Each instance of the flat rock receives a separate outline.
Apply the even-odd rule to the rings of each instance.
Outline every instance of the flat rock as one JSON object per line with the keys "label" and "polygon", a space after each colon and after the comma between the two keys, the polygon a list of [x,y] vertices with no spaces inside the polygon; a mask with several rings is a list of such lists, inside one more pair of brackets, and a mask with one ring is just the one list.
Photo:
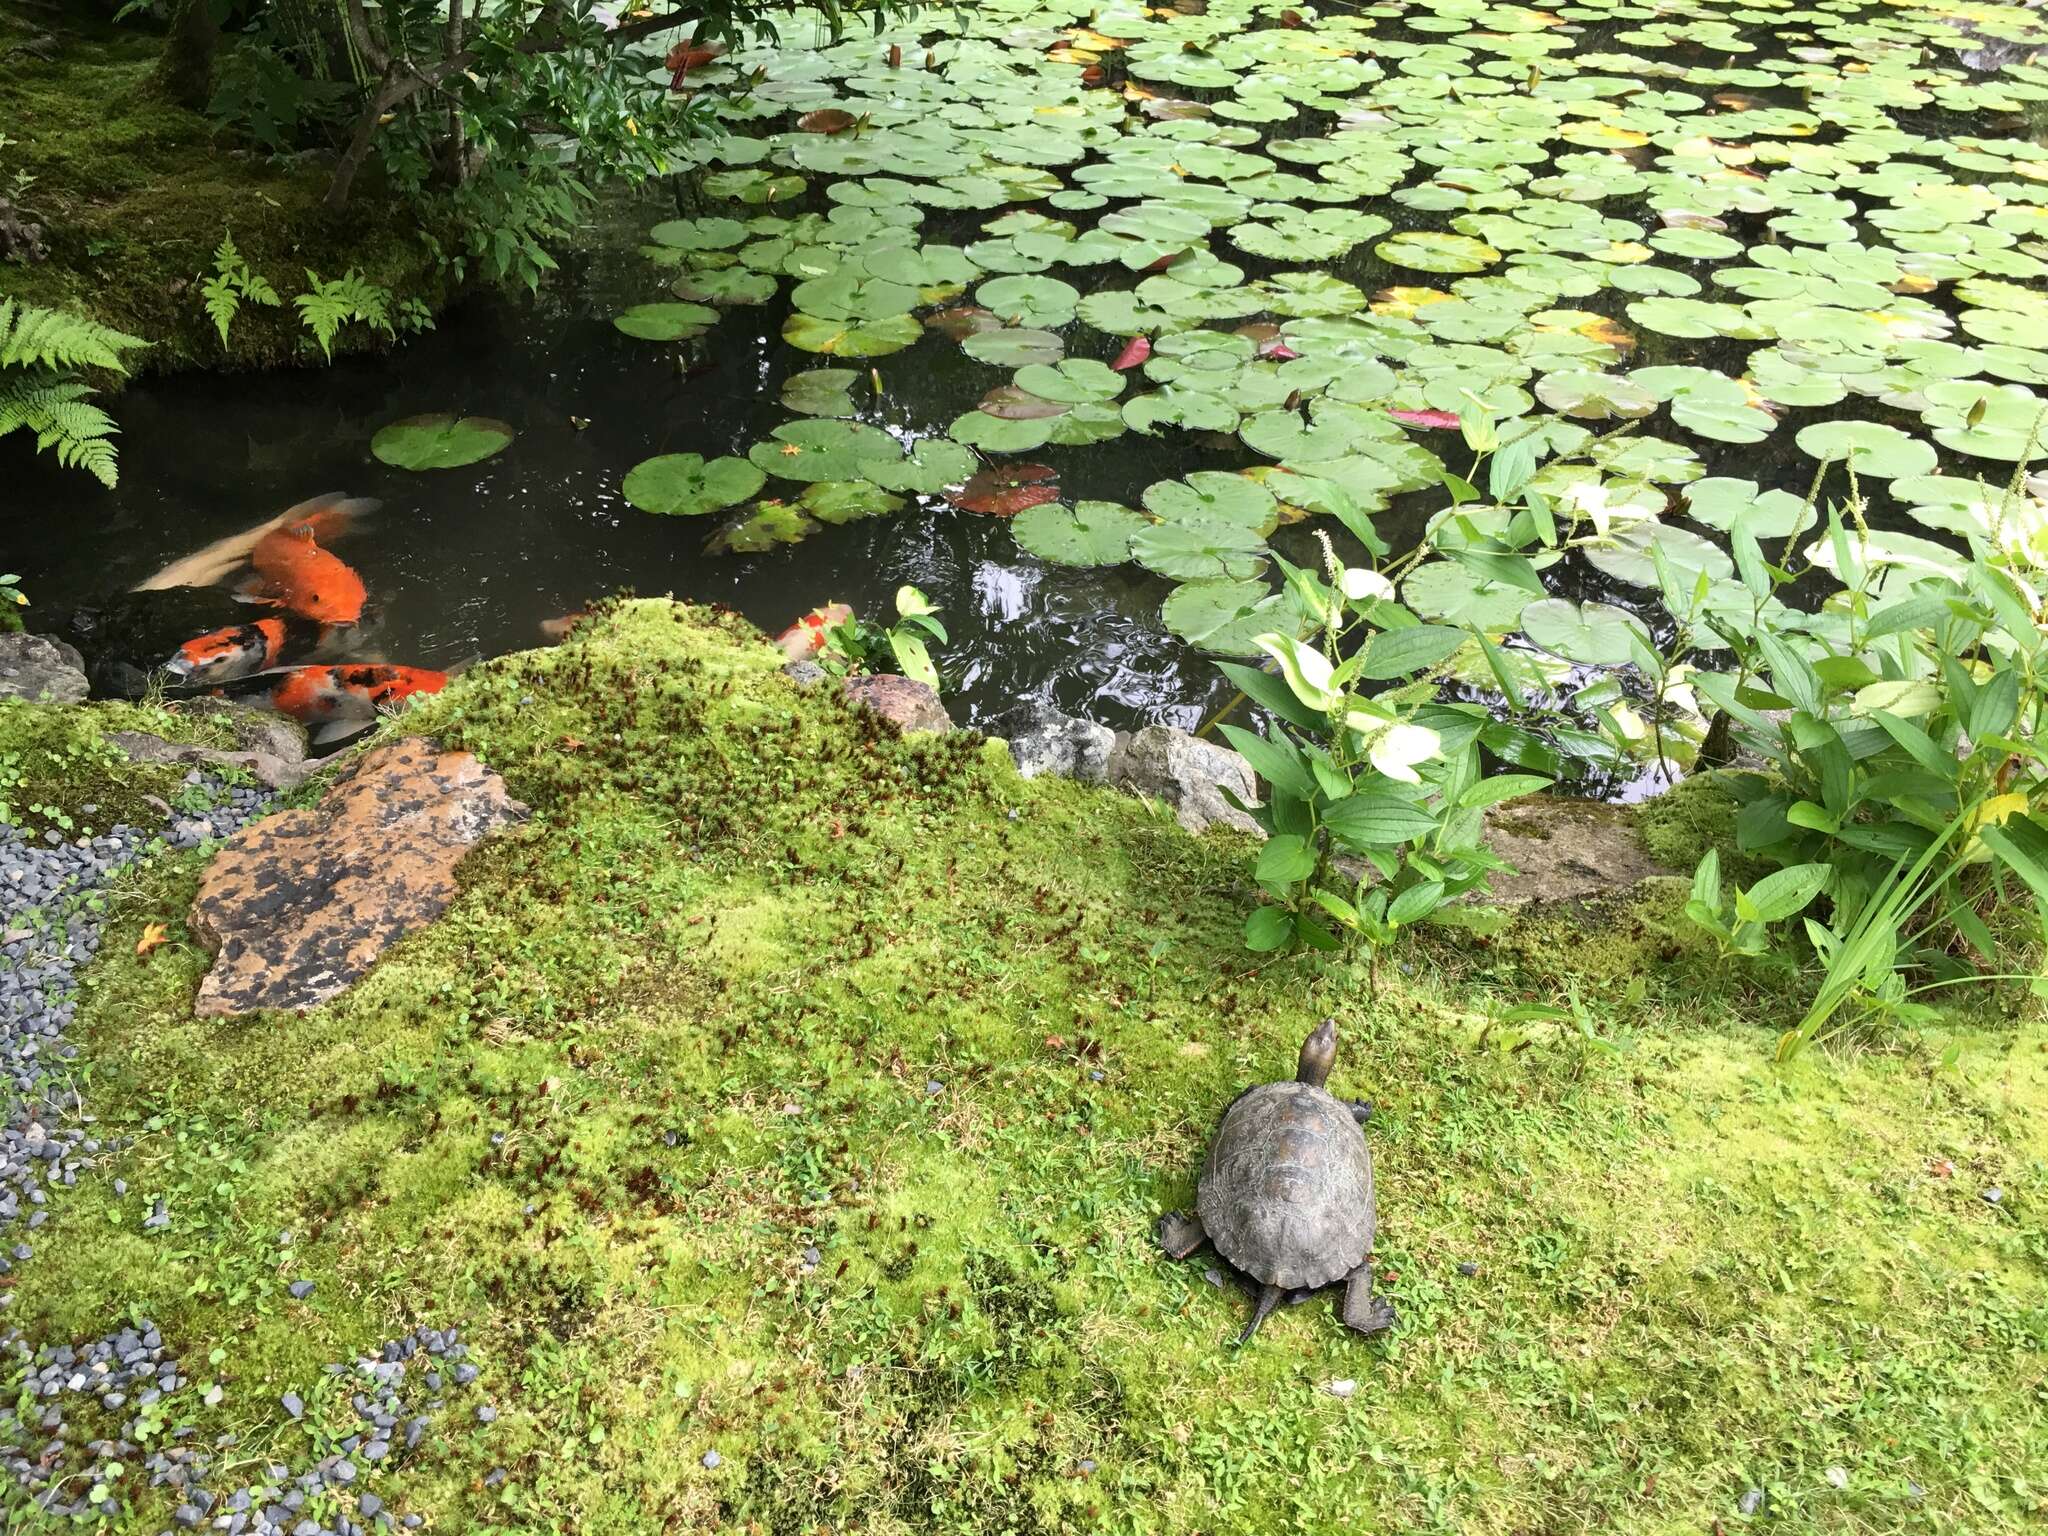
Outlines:
{"label": "flat rock", "polygon": [[241,831],[222,848],[207,869],[189,919],[192,930],[217,956],[200,987],[195,1009],[202,1016],[236,1015],[262,1009],[305,1010],[338,995],[360,978],[392,942],[438,917],[458,891],[453,871],[464,854],[490,831],[523,818],[527,810],[507,795],[502,779],[467,752],[442,752],[422,738],[406,738],[368,753],[340,776],[317,808],[273,815]]}
{"label": "flat rock", "polygon": [[1258,837],[1264,836],[1256,821],[1224,800],[1221,790],[1226,786],[1247,804],[1258,799],[1251,767],[1240,754],[1165,725],[1154,725],[1118,738],[1107,768],[1108,781],[1159,800],[1171,807],[1180,826],[1196,834],[1219,824]]}
{"label": "flat rock", "polygon": [[240,749],[232,750],[169,741],[149,733],[124,731],[107,733],[107,738],[133,761],[236,767],[243,769],[272,790],[287,791],[299,787],[315,768],[305,760],[306,738],[302,727],[277,712],[203,698],[181,703],[179,714],[225,715],[234,730]]}
{"label": "flat rock", "polygon": [[1044,708],[1023,719],[1008,738],[1008,745],[1020,774],[1027,779],[1048,774],[1098,784],[1108,781],[1110,762],[1116,743],[1116,733],[1106,726]]}
{"label": "flat rock", "polygon": [[944,732],[954,729],[953,721],[934,690],[926,685],[896,674],[849,675],[841,685],[847,698],[892,721],[904,732]]}
{"label": "flat rock", "polygon": [[46,636],[22,633],[0,634],[0,698],[15,698],[47,702],[74,703],[86,699],[89,687],[82,656],[74,647]]}
{"label": "flat rock", "polygon": [[1504,803],[1489,815],[1485,839],[1488,848],[1515,867],[1517,873],[1495,875],[1491,880],[1493,904],[1570,901],[1614,892],[1649,878],[1677,873],[1653,861],[1641,846],[1629,808],[1587,800],[1538,796]]}

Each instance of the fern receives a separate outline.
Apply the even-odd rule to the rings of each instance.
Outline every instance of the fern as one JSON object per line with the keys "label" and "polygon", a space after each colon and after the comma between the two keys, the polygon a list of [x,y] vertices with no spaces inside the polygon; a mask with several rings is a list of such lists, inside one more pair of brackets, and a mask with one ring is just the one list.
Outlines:
{"label": "fern", "polygon": [[244,300],[268,307],[279,307],[282,301],[272,286],[250,268],[233,243],[231,232],[224,232],[224,237],[214,256],[214,274],[202,283],[201,291],[205,309],[215,325],[223,348],[227,343],[231,324]]}
{"label": "fern", "polygon": [[293,302],[300,312],[302,323],[310,332],[328,361],[332,361],[332,341],[344,324],[358,320],[394,339],[397,335],[390,319],[391,292],[369,281],[352,269],[339,278],[328,282],[308,268],[309,291],[296,297]]}
{"label": "fern", "polygon": [[61,465],[86,469],[110,489],[117,484],[118,475],[115,446],[109,439],[119,429],[105,411],[85,401],[94,391],[74,379],[48,374],[16,377],[0,377],[0,437],[23,428],[36,434],[38,451],[54,450]]}
{"label": "fern", "polygon": [[121,352],[147,344],[140,339],[78,315],[0,299],[0,368],[61,368],[96,366],[125,374]]}

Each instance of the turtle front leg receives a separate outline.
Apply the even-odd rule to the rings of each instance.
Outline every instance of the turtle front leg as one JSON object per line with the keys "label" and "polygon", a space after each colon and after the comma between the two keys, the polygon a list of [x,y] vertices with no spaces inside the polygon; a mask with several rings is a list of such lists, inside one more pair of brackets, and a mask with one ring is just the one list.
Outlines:
{"label": "turtle front leg", "polygon": [[1347,1327],[1367,1336],[1391,1329],[1397,1323],[1397,1315],[1391,1303],[1373,1294],[1372,1287],[1371,1260],[1369,1256],[1346,1276],[1344,1296],[1340,1308],[1341,1319]]}
{"label": "turtle front leg", "polygon": [[1157,1225],[1157,1237],[1166,1255],[1177,1260],[1190,1256],[1207,1241],[1207,1235],[1199,1216],[1168,1211],[1161,1216]]}

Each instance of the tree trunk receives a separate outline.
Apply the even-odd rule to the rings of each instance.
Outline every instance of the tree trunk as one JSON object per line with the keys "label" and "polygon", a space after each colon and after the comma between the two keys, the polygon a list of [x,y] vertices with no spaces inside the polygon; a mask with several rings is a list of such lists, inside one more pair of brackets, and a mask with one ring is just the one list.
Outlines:
{"label": "tree trunk", "polygon": [[213,71],[220,29],[212,11],[211,0],[178,0],[170,31],[153,77],[156,88],[171,100],[194,111],[203,111],[211,100]]}

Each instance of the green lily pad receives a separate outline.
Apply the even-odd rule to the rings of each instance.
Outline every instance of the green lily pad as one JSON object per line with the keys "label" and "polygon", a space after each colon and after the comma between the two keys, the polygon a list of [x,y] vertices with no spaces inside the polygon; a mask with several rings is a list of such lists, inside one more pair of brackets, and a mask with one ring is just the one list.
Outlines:
{"label": "green lily pad", "polygon": [[1266,549],[1262,535],[1258,531],[1226,523],[1201,522],[1197,523],[1161,523],[1136,531],[1131,540],[1131,555],[1142,565],[1160,575],[1182,581],[1213,579],[1247,580],[1266,568]]}
{"label": "green lily pad", "polygon": [[849,369],[817,369],[790,375],[784,382],[780,399],[784,408],[805,415],[825,417],[845,417],[855,414],[856,408],[849,391],[864,377],[858,371]]}
{"label": "green lily pad", "polygon": [[658,302],[633,306],[615,317],[613,324],[622,333],[642,340],[669,341],[688,339],[701,335],[719,319],[718,310],[703,304],[683,302]]}
{"label": "green lily pad", "polygon": [[1262,536],[1277,517],[1277,503],[1272,492],[1259,482],[1241,474],[1219,471],[1197,471],[1181,480],[1155,482],[1142,493],[1146,509],[1166,523],[1207,526],[1224,526],[1255,530]]}
{"label": "green lily pad", "polygon": [[696,515],[735,506],[757,494],[767,478],[762,470],[747,460],[730,456],[707,460],[694,452],[659,456],[643,461],[626,474],[622,488],[627,501],[641,510],[664,515]]}
{"label": "green lily pad", "polygon": [[962,352],[978,361],[1012,369],[1034,364],[1049,364],[1057,362],[1064,356],[1064,344],[1057,335],[1041,329],[1004,327],[1000,329],[983,330],[967,336],[961,342]]}
{"label": "green lily pad", "polygon": [[695,270],[675,280],[669,289],[679,299],[702,304],[734,306],[763,304],[774,298],[778,286],[776,278],[771,274],[736,267],[719,270]]}
{"label": "green lily pad", "polygon": [[1162,618],[1169,631],[1206,650],[1223,655],[1246,656],[1260,653],[1255,637],[1272,632],[1293,633],[1295,627],[1283,599],[1258,580],[1211,579],[1190,582],[1175,588],[1162,604]]}
{"label": "green lily pad", "polygon": [[1437,560],[1418,565],[1402,584],[1401,593],[1406,604],[1423,618],[1497,634],[1513,630],[1519,625],[1521,614],[1538,596],[1523,587],[1486,578],[1455,560]]}
{"label": "green lily pad", "polygon": [[1852,420],[1817,423],[1801,429],[1795,440],[1799,448],[1811,458],[1841,462],[1858,475],[1886,479],[1932,473],[1939,460],[1933,447],[1893,427],[1873,422]]}
{"label": "green lily pad", "polygon": [[412,471],[458,468],[488,460],[504,448],[517,436],[513,428],[500,420],[478,417],[458,417],[450,413],[431,413],[404,419],[386,425],[371,438],[371,452],[379,461],[396,468]]}
{"label": "green lily pad", "polygon": [[889,515],[901,510],[906,504],[902,498],[888,493],[870,482],[856,481],[821,481],[809,485],[798,499],[805,511],[819,523],[840,524],[861,519]]}
{"label": "green lily pad", "polygon": [[748,513],[720,529],[706,542],[707,553],[763,553],[779,545],[798,542],[820,526],[800,507],[789,502],[769,501],[756,504]]}
{"label": "green lily pad", "polygon": [[1113,400],[1124,390],[1126,377],[1093,359],[1068,359],[1055,364],[1031,364],[1018,369],[1014,382],[1018,387],[1044,400],[1072,405]]}
{"label": "green lily pad", "polygon": [[1054,502],[1026,509],[1011,522],[1018,543],[1029,553],[1059,564],[1078,566],[1116,565],[1130,559],[1132,538],[1150,525],[1143,516],[1118,504],[1105,501],[1081,500],[1071,509]]}
{"label": "green lily pad", "polygon": [[858,465],[861,476],[886,490],[937,496],[950,487],[962,484],[976,472],[980,462],[970,450],[947,438],[926,438],[913,443],[907,457],[862,458]]}
{"label": "green lily pad", "polygon": [[1718,545],[1686,529],[1653,521],[1641,521],[1622,528],[1584,550],[1587,562],[1610,578],[1641,587],[1657,587],[1656,550],[1661,552],[1669,567],[1683,577],[1703,571],[1713,580],[1730,578],[1734,571],[1732,559]]}
{"label": "green lily pad", "polygon": [[1633,657],[1632,637],[1648,644],[1652,641],[1646,624],[1626,610],[1600,602],[1579,603],[1559,598],[1546,598],[1531,602],[1520,614],[1521,630],[1534,645],[1565,660],[1590,665],[1617,667],[1627,665]]}
{"label": "green lily pad", "polygon": [[772,431],[774,441],[755,444],[747,455],[753,466],[770,475],[795,482],[863,479],[862,463],[873,460],[885,464],[901,457],[901,449],[894,438],[877,427],[838,420],[807,420],[788,423]]}
{"label": "green lily pad", "polygon": [[809,352],[841,357],[871,357],[891,354],[914,344],[924,332],[916,316],[906,313],[868,321],[834,320],[798,312],[787,317],[781,335],[789,344]]}
{"label": "green lily pad", "polygon": [[1431,231],[1409,231],[1389,237],[1375,246],[1375,254],[1391,265],[1434,273],[1477,273],[1501,261],[1502,253],[1496,248],[1470,236]]}
{"label": "green lily pad", "polygon": [[1038,275],[1022,275],[996,278],[982,284],[975,292],[975,302],[1012,326],[1042,329],[1060,326],[1073,319],[1080,295],[1073,286],[1054,278]]}

